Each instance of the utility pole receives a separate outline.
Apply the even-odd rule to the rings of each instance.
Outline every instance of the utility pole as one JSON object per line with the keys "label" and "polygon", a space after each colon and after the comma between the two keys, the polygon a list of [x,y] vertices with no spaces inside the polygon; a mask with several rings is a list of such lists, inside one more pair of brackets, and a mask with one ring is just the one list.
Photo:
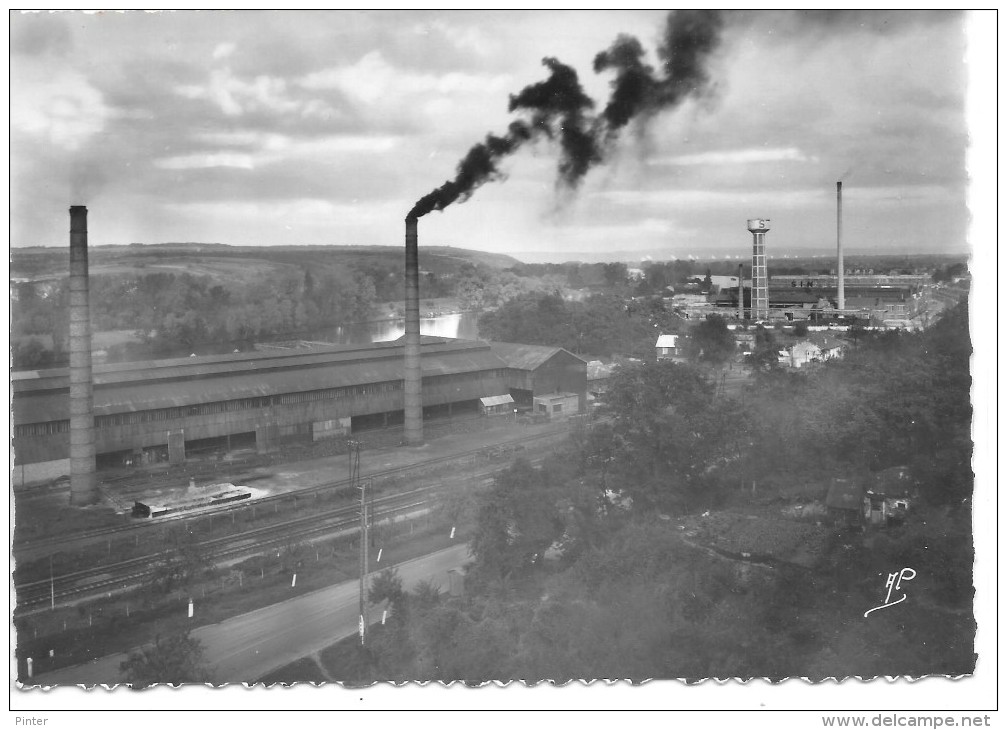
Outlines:
{"label": "utility pole", "polygon": [[368,549],[368,508],[366,483],[361,482],[359,470],[360,454],[360,442],[353,440],[348,440],[349,462],[349,477],[351,488],[356,487],[360,492],[360,555],[359,578],[359,632],[361,645],[365,645],[365,637],[367,625],[367,587]]}
{"label": "utility pole", "polygon": [[360,605],[359,609],[360,615],[360,633],[361,645],[365,645],[365,639],[368,623],[368,612],[367,579],[369,559],[369,528],[368,521],[369,505],[367,501],[367,486],[366,482],[361,482],[359,487],[360,491],[360,516],[361,520],[360,529],[360,586],[359,597]]}
{"label": "utility pole", "polygon": [[53,562],[52,554],[51,553],[49,558],[50,568],[50,578],[51,600],[51,610],[55,610],[54,585]]}

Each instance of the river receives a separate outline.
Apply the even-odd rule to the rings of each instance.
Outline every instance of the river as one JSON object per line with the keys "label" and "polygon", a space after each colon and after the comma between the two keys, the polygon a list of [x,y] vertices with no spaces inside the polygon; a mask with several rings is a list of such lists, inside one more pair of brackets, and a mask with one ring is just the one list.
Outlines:
{"label": "river", "polygon": [[[404,318],[397,318],[358,323],[313,331],[308,339],[318,340],[340,344],[367,344],[394,340],[404,335],[405,328]],[[441,337],[467,339],[478,339],[477,312],[462,312],[435,315],[430,317],[420,317],[420,334]]]}

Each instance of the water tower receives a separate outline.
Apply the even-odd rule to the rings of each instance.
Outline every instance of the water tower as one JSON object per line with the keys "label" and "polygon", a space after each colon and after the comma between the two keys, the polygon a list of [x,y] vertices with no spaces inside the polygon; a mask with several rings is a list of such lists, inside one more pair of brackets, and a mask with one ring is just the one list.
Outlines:
{"label": "water tower", "polygon": [[765,235],[769,230],[769,219],[748,219],[747,224],[748,229],[753,235],[752,284],[751,309],[751,318],[756,321],[769,319],[768,280],[765,249]]}

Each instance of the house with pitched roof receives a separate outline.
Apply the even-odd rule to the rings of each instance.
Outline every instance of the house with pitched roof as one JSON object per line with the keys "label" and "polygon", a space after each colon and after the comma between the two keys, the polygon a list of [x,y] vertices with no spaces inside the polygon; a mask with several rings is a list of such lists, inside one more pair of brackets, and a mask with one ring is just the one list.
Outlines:
{"label": "house with pitched roof", "polygon": [[785,363],[795,368],[799,368],[811,362],[821,360],[821,350],[818,345],[809,340],[802,340],[789,347],[786,351],[789,357],[789,362]]}
{"label": "house with pitched roof", "polygon": [[656,343],[656,354],[658,360],[671,359],[678,355],[679,349],[677,343],[680,335],[668,334],[667,335],[661,334]]}

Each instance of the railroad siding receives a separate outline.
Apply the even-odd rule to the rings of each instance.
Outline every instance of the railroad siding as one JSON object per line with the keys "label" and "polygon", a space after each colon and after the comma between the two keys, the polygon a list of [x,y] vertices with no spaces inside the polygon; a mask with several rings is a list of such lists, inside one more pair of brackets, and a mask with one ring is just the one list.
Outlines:
{"label": "railroad siding", "polygon": [[12,487],[21,487],[36,482],[49,481],[69,474],[70,466],[69,456],[65,458],[24,464],[15,464],[12,469],[11,483]]}

